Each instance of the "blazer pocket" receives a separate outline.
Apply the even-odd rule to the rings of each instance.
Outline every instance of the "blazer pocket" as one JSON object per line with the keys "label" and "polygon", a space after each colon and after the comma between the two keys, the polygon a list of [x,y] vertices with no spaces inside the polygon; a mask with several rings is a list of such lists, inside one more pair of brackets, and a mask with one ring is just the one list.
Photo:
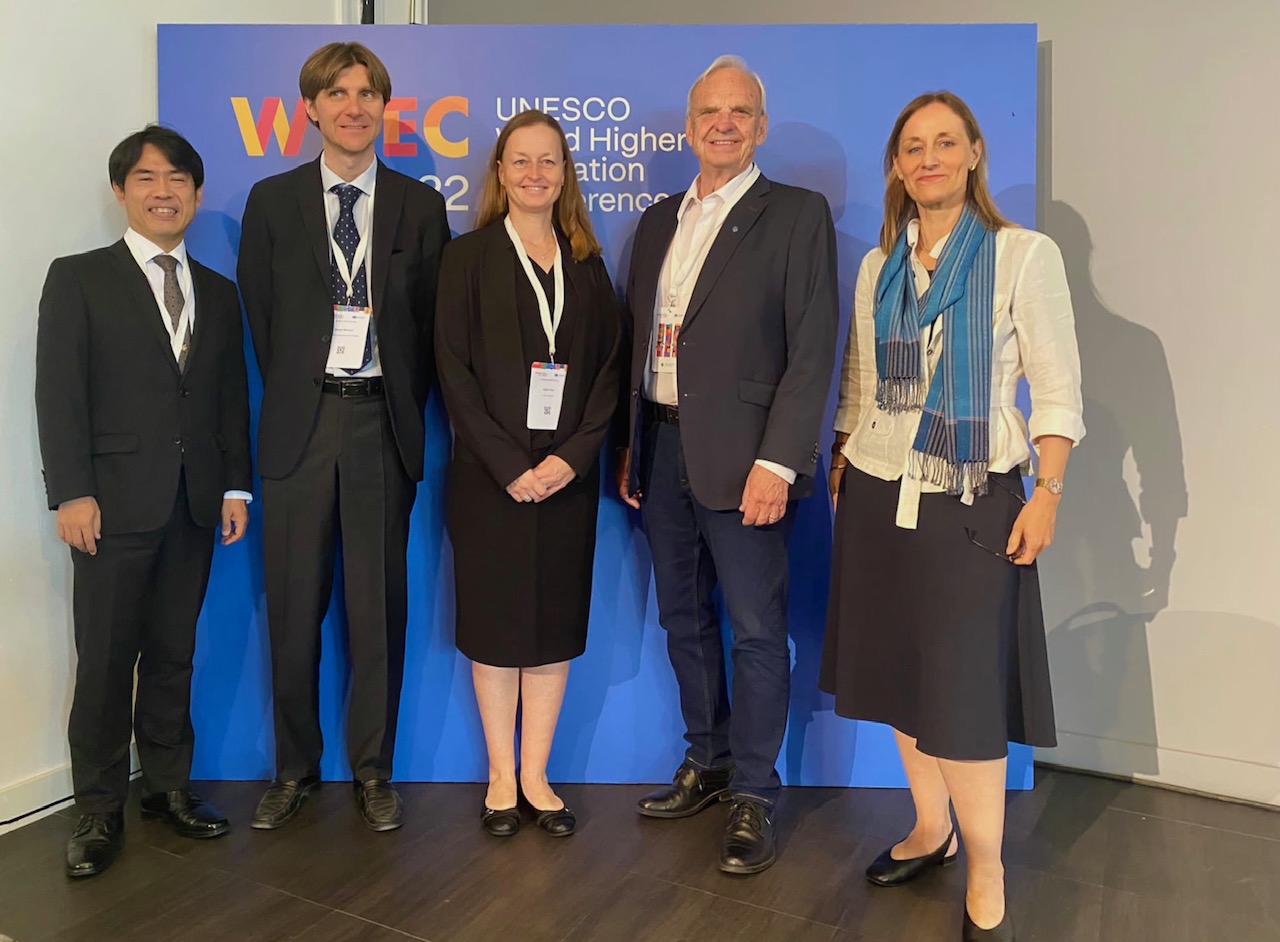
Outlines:
{"label": "blazer pocket", "polygon": [[135,452],[139,450],[139,436],[131,434],[104,434],[92,436],[92,454],[97,455]]}
{"label": "blazer pocket", "polygon": [[745,379],[739,379],[739,400],[767,408],[771,406],[774,400],[776,392],[776,385]]}

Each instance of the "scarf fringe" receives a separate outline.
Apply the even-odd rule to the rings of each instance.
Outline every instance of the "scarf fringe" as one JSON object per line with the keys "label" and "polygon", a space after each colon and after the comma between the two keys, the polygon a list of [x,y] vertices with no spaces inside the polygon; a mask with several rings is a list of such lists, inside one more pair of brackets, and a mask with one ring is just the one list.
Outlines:
{"label": "scarf fringe", "polygon": [[985,496],[988,491],[988,461],[952,462],[941,456],[924,453],[913,449],[910,453],[908,463],[908,473],[910,477],[944,488],[947,494],[959,496],[970,490],[977,496]]}
{"label": "scarf fringe", "polygon": [[876,393],[876,402],[880,409],[891,414],[920,411],[924,405],[926,389],[921,379],[917,378],[878,378]]}

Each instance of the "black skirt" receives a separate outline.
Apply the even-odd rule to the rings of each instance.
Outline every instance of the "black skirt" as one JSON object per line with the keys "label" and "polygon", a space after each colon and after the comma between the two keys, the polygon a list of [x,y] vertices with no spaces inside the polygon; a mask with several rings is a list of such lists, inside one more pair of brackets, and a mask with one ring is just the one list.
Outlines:
{"label": "black skirt", "polygon": [[573,659],[585,650],[592,584],[599,488],[598,463],[585,475],[541,503],[516,503],[480,464],[454,458],[447,473],[446,517],[453,549],[456,608],[455,641],[459,651],[473,661],[500,667],[530,667]]}
{"label": "black skirt", "polygon": [[1057,744],[1037,566],[1016,566],[991,551],[1002,552],[1022,504],[1013,493],[1023,487],[1017,472],[991,476],[990,492],[967,507],[954,495],[922,494],[916,531],[895,526],[900,481],[883,481],[850,466],[844,475],[835,523],[831,588],[819,686],[835,696],[835,711],[842,716],[885,723],[916,739],[924,754],[955,760],[990,760],[1005,757],[1009,740],[1041,747]]}

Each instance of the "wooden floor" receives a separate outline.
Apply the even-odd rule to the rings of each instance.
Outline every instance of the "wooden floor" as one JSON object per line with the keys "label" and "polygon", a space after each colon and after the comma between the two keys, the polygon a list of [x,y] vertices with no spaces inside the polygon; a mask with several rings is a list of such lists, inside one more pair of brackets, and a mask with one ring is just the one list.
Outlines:
{"label": "wooden floor", "polygon": [[[787,790],[779,817],[781,857],[769,872],[749,878],[720,874],[715,851],[724,805],[682,822],[640,819],[632,808],[641,787],[589,785],[560,789],[579,817],[579,833],[566,840],[553,840],[531,826],[507,841],[486,836],[477,825],[483,787],[457,784],[404,785],[407,826],[390,834],[373,834],[360,825],[348,785],[326,784],[289,827],[276,832],[253,832],[246,823],[262,787],[256,783],[209,783],[199,789],[232,817],[233,833],[210,843],[184,840],[128,810],[126,852],[103,877],[72,883],[62,875],[62,857],[74,812],[53,815],[0,838],[0,934],[19,942],[177,942],[249,942],[297,939],[309,942],[507,942],[638,942],[642,940],[717,942],[959,942],[964,867],[939,870],[907,887],[885,891],[864,882],[861,869],[910,825],[909,799],[903,791],[804,788]],[[1010,795],[1006,860],[1011,904],[1021,942],[1261,942],[1280,939],[1280,814],[1073,774],[1045,772],[1034,792]]]}

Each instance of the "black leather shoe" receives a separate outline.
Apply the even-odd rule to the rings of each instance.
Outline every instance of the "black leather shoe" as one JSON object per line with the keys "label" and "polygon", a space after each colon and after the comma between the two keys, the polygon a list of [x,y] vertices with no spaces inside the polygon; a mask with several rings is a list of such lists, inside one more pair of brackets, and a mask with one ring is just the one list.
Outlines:
{"label": "black leather shoe", "polygon": [[141,817],[161,820],[180,836],[198,839],[216,838],[229,832],[229,822],[218,810],[186,788],[168,792],[145,795],[141,800]]}
{"label": "black leather shoe", "polygon": [[891,853],[892,848],[884,850],[866,870],[866,878],[874,884],[885,887],[895,887],[911,881],[933,866],[949,866],[955,862],[957,854],[946,854],[954,836],[953,830],[937,850],[927,855],[900,860],[892,858]]}
{"label": "black leather shoe", "polygon": [[321,784],[317,774],[300,779],[273,782],[268,788],[259,802],[251,821],[251,827],[255,829],[276,829],[287,823],[298,813],[305,798]]}
{"label": "black leather shoe", "polygon": [[535,808],[537,825],[551,837],[565,837],[574,833],[576,826],[576,816],[567,806],[557,810],[540,811]]}
{"label": "black leather shoe", "polygon": [[990,929],[981,929],[972,921],[966,909],[963,924],[962,942],[1016,942],[1012,920],[1007,908],[1000,924]]}
{"label": "black leather shoe", "polygon": [[389,781],[380,779],[371,779],[354,783],[358,807],[365,824],[374,831],[388,831],[400,828],[403,821],[403,805],[400,797]]}
{"label": "black leather shoe", "polygon": [[93,876],[103,872],[113,863],[123,847],[123,814],[119,812],[88,813],[81,816],[67,846],[66,861],[66,873],[68,877],[79,878]]}
{"label": "black leather shoe", "polygon": [[481,818],[482,828],[489,834],[496,837],[507,837],[514,836],[520,828],[520,816],[516,807],[495,810],[484,806]]}
{"label": "black leather shoe", "polygon": [[672,785],[662,787],[641,798],[636,804],[640,815],[661,818],[679,818],[694,815],[715,801],[728,800],[728,787],[733,770],[732,766],[721,769],[701,770],[682,764],[675,773]]}
{"label": "black leather shoe", "polygon": [[722,871],[738,874],[751,874],[760,872],[771,866],[776,858],[776,850],[774,828],[771,816],[772,811],[760,802],[745,798],[735,798],[721,841],[719,866]]}

